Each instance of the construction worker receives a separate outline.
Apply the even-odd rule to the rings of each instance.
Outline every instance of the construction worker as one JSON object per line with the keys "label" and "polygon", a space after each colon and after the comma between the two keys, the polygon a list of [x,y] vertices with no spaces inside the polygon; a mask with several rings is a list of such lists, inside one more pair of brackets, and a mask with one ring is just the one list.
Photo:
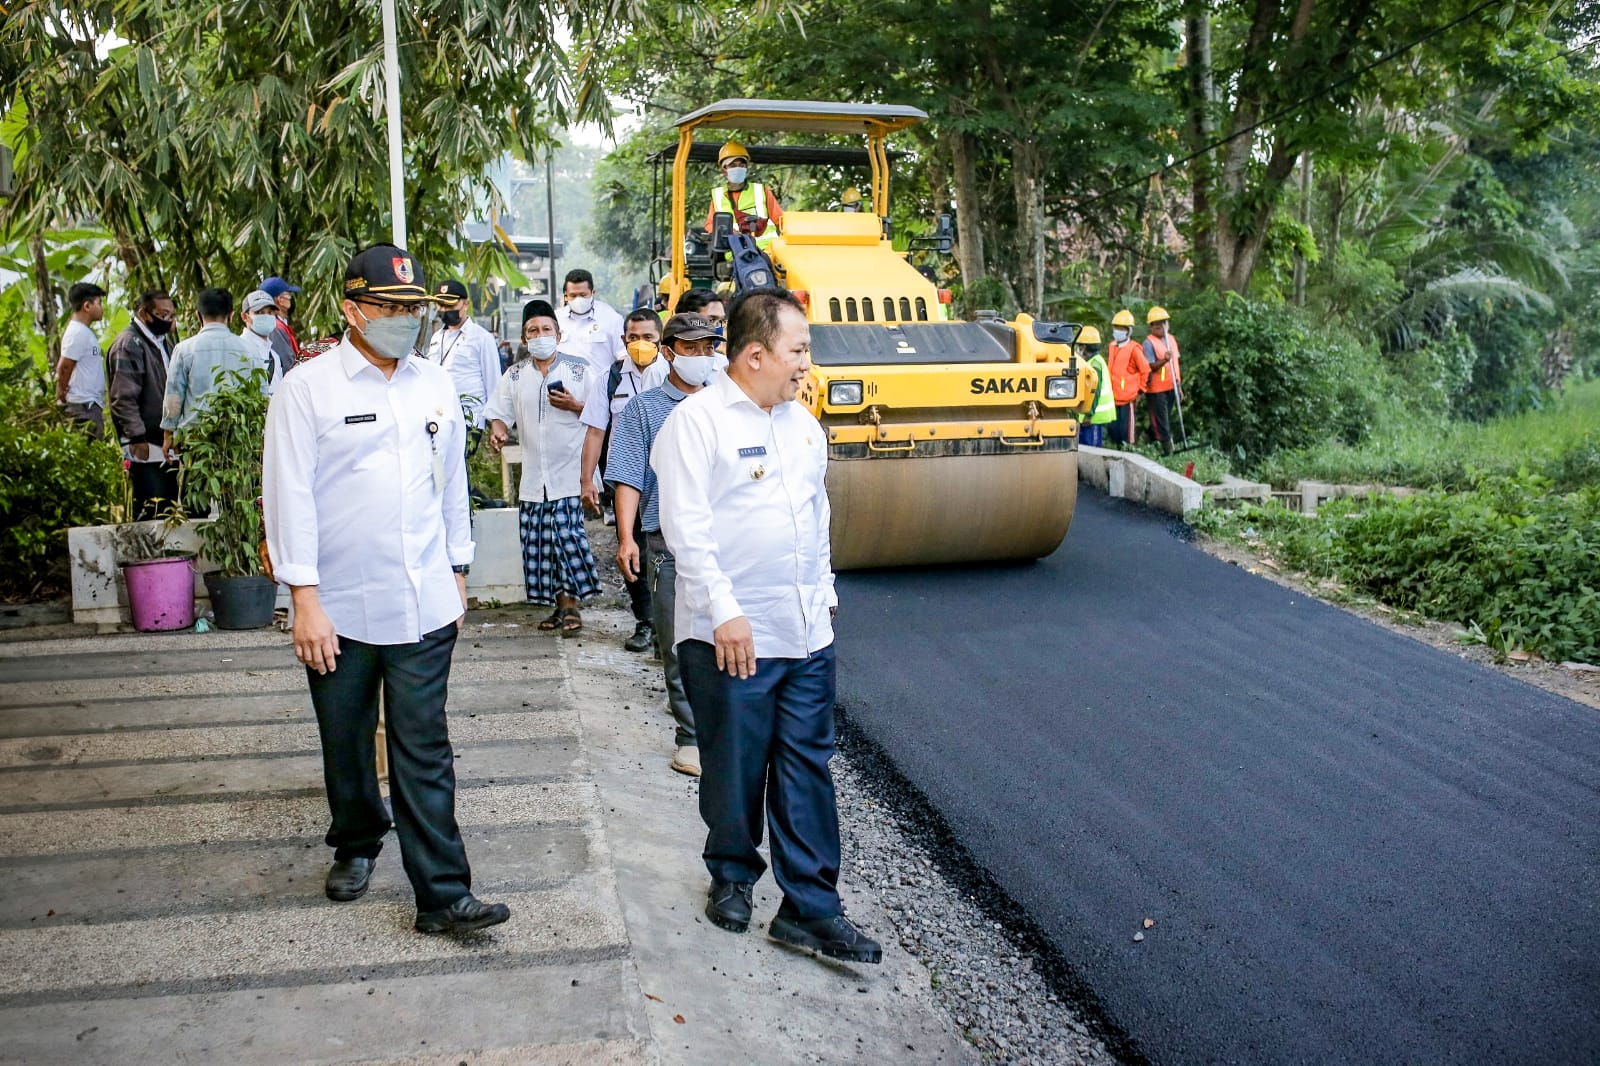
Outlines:
{"label": "construction worker", "polygon": [[1115,421],[1116,409],[1110,384],[1110,375],[1107,363],[1100,349],[1101,339],[1098,329],[1093,326],[1086,326],[1081,329],[1076,342],[1077,355],[1094,369],[1096,374],[1095,398],[1088,416],[1080,422],[1079,444],[1094,447],[1104,447],[1105,427]]}
{"label": "construction worker", "polygon": [[858,189],[854,185],[845,189],[841,196],[840,203],[840,210],[849,213],[860,213],[863,209],[863,199]]}
{"label": "construction worker", "polygon": [[1150,367],[1145,389],[1148,399],[1153,434],[1165,454],[1173,454],[1174,448],[1171,432],[1171,413],[1176,391],[1181,385],[1178,342],[1170,333],[1170,319],[1166,309],[1154,305],[1147,313],[1148,334],[1143,346],[1145,358]]}
{"label": "construction worker", "polygon": [[754,239],[758,248],[764,252],[781,231],[783,211],[774,193],[762,183],[749,181],[749,154],[744,145],[730,140],[719,150],[718,165],[726,182],[713,188],[705,229],[709,233],[713,228],[714,216],[719,213],[732,213],[737,231]]}
{"label": "construction worker", "polygon": [[1118,311],[1113,318],[1113,340],[1109,348],[1107,361],[1116,416],[1110,428],[1110,440],[1117,445],[1131,447],[1136,443],[1135,414],[1136,401],[1148,378],[1150,370],[1142,345],[1131,337],[1134,319],[1130,311],[1125,308]]}

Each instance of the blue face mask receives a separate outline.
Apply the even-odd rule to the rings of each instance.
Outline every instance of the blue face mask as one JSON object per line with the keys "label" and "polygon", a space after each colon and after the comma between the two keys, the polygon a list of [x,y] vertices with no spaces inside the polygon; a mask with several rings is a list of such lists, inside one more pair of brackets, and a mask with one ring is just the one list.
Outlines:
{"label": "blue face mask", "polygon": [[249,324],[250,329],[259,336],[264,337],[271,336],[275,329],[277,321],[275,317],[269,314],[259,312],[252,314]]}
{"label": "blue face mask", "polygon": [[726,175],[729,183],[736,187],[742,186],[745,182],[748,176],[748,169],[743,167],[731,167],[726,170]]}

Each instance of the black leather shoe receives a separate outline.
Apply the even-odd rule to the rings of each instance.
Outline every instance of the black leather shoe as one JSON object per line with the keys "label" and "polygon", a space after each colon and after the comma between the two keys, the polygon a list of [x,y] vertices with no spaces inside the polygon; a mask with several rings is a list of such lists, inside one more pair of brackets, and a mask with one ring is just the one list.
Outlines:
{"label": "black leather shoe", "polygon": [[375,865],[375,858],[355,857],[334,862],[328,872],[325,883],[325,892],[328,898],[335,901],[353,901],[365,894],[368,888],[372,871]]}
{"label": "black leather shoe", "polygon": [[812,950],[830,958],[862,963],[881,963],[882,951],[880,944],[860,931],[848,918],[842,915],[809,920],[776,916],[769,925],[769,934],[773,939],[800,948]]}
{"label": "black leather shoe", "polygon": [[448,908],[429,912],[418,912],[415,922],[415,929],[420,932],[432,934],[441,933],[464,933],[483,929],[507,921],[510,913],[508,906],[501,904],[485,904],[468,893]]}
{"label": "black leather shoe", "polygon": [[632,636],[625,640],[624,645],[625,650],[635,653],[642,653],[650,650],[654,646],[655,638],[653,626],[646,622],[639,622]]}
{"label": "black leather shoe", "polygon": [[753,885],[748,883],[736,883],[713,880],[704,912],[714,925],[731,932],[742,933],[747,930],[752,914]]}

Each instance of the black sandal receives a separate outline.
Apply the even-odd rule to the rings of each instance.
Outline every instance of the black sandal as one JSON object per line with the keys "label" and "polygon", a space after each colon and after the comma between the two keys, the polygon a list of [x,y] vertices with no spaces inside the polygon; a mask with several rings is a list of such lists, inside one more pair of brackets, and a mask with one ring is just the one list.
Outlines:
{"label": "black sandal", "polygon": [[581,633],[583,626],[581,616],[577,608],[567,608],[562,610],[561,635],[565,638],[575,637]]}
{"label": "black sandal", "polygon": [[550,616],[540,622],[537,627],[541,631],[551,632],[560,629],[564,621],[564,611],[560,608],[556,608]]}

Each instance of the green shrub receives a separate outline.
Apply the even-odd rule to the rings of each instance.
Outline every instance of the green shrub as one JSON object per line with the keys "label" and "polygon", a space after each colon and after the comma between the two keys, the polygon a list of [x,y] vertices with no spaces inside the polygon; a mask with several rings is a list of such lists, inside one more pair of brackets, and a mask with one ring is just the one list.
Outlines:
{"label": "green shrub", "polygon": [[28,389],[0,387],[0,556],[6,563],[0,570],[0,596],[9,601],[26,600],[64,588],[69,567],[64,530],[76,526],[103,524],[113,519],[113,505],[123,498],[125,489],[120,452],[113,442],[92,440],[84,431],[51,421],[48,412],[39,411]]}
{"label": "green shrub", "polygon": [[262,392],[265,370],[255,369],[248,372],[226,372],[205,399],[204,406],[192,423],[175,434],[175,446],[183,457],[181,472],[183,497],[210,503],[216,517],[199,527],[206,558],[217,565],[223,577],[247,576],[260,573],[258,546],[262,536],[262,521],[256,504],[261,492],[263,437],[269,399]]}
{"label": "green shrub", "polygon": [[1521,479],[1495,478],[1466,493],[1429,492],[1402,499],[1379,497],[1332,501],[1311,518],[1274,506],[1251,505],[1232,511],[1206,510],[1196,523],[1208,535],[1237,538],[1265,546],[1287,565],[1314,576],[1331,577],[1390,606],[1476,627],[1490,645],[1503,651],[1521,647],[1551,658],[1600,661],[1600,485],[1558,495],[1543,478],[1525,474]]}
{"label": "green shrub", "polygon": [[1280,450],[1307,447],[1329,439],[1355,444],[1366,436],[1392,388],[1374,350],[1345,334],[1317,327],[1293,308],[1229,295],[1205,299],[1185,309],[1174,325],[1182,344],[1186,424],[1191,438],[1199,434],[1246,467]]}

